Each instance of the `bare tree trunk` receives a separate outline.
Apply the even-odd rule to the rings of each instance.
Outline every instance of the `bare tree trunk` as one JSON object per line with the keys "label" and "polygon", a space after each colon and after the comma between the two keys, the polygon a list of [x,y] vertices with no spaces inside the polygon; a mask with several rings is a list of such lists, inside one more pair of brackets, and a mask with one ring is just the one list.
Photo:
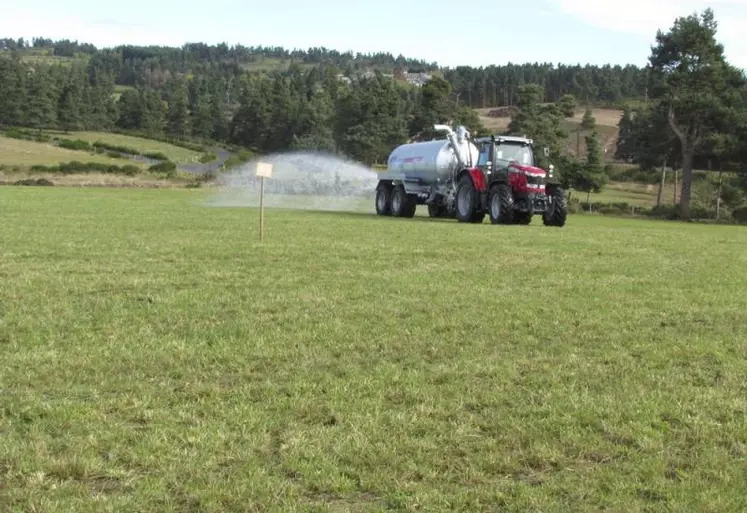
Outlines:
{"label": "bare tree trunk", "polygon": [[720,169],[718,175],[718,188],[716,206],[716,219],[718,220],[720,217],[720,205],[721,201],[722,181],[722,173],[723,173],[722,169]]}
{"label": "bare tree trunk", "polygon": [[674,183],[673,200],[673,204],[676,205],[677,203],[677,199],[678,179],[678,171],[676,168],[674,171]]}
{"label": "bare tree trunk", "polygon": [[[685,219],[690,219],[690,207],[694,152],[701,140],[700,127],[696,125],[684,126],[680,126],[677,121],[672,104],[669,106],[668,118],[670,126],[681,142],[682,152],[682,188],[680,198],[678,213],[680,218]],[[677,188],[675,184],[675,196]]]}
{"label": "bare tree trunk", "polygon": [[663,189],[665,184],[666,172],[666,167],[662,167],[660,185],[657,197],[657,202],[656,206],[660,208],[662,200],[663,193]]}
{"label": "bare tree trunk", "polygon": [[690,219],[690,208],[691,192],[693,168],[693,151],[688,148],[683,148],[683,158],[682,167],[683,171],[682,176],[682,182],[678,213],[680,218],[685,219]]}

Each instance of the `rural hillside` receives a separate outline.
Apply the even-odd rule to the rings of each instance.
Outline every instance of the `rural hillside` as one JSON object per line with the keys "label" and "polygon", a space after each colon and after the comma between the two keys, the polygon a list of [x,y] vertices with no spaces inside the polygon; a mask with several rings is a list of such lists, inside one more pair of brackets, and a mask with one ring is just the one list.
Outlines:
{"label": "rural hillside", "polygon": [[[180,183],[209,182],[216,172],[239,165],[254,155],[296,150],[317,150],[343,154],[370,166],[381,167],[392,149],[403,142],[433,138],[432,124],[445,122],[466,124],[474,134],[509,133],[531,136],[539,146],[550,146],[552,160],[565,187],[579,198],[624,211],[678,202],[680,160],[670,128],[646,120],[654,111],[650,91],[651,71],[633,66],[590,66],[531,63],[472,68],[464,65],[454,68],[389,54],[351,54],[323,48],[302,50],[189,43],[181,47],[127,46],[100,49],[84,42],[38,38],[31,40],[0,39],[0,124],[3,128],[0,179],[12,183],[20,176],[65,174],[67,181]],[[694,161],[696,186],[686,185],[699,216],[710,216],[720,208],[739,209],[745,198],[737,172],[742,149],[707,143]],[[725,174],[728,193],[721,201],[725,176],[713,176],[716,166]],[[668,131],[669,140],[650,144]],[[671,147],[671,156],[661,151],[662,143]]]}

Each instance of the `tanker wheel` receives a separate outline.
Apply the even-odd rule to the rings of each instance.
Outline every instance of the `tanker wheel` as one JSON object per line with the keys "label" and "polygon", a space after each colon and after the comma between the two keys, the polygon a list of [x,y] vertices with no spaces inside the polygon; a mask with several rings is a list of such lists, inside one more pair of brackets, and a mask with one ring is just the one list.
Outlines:
{"label": "tanker wheel", "polygon": [[382,184],[377,187],[376,192],[376,196],[375,203],[377,215],[384,216],[391,215],[391,200],[392,192],[390,187]]}
{"label": "tanker wheel", "polygon": [[548,226],[562,227],[565,225],[567,217],[567,209],[566,200],[563,189],[558,187],[553,190],[551,197],[551,206],[543,215],[543,225]]}
{"label": "tanker wheel", "polygon": [[391,207],[392,215],[396,217],[401,217],[412,218],[414,215],[416,210],[417,204],[414,198],[406,193],[403,185],[400,184],[395,186],[392,192],[391,203]]}
{"label": "tanker wheel", "polygon": [[510,224],[514,221],[513,196],[512,191],[507,184],[497,184],[491,188],[488,201],[490,220],[492,224]]}
{"label": "tanker wheel", "polygon": [[459,181],[456,192],[456,217],[459,222],[467,222],[474,223],[477,215],[477,192],[471,179],[468,175],[464,175]]}

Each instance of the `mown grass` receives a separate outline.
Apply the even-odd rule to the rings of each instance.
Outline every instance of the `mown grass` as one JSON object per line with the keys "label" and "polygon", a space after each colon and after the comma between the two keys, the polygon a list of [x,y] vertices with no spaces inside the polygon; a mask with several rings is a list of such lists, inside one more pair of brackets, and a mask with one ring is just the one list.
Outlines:
{"label": "mown grass", "polygon": [[[588,194],[585,192],[573,191],[571,196],[584,202],[588,201],[586,196],[592,202],[627,203],[631,205],[637,205],[650,207],[656,204],[658,190],[658,186],[654,185],[649,186],[633,182],[610,182],[603,188],[601,192]],[[673,185],[666,185],[662,195],[662,203],[667,204],[673,202]]]}
{"label": "mown grass", "polygon": [[205,192],[0,187],[4,226],[0,233],[0,346],[4,358],[0,380],[0,509],[7,511],[601,511],[744,511],[747,506],[747,356],[746,231],[740,228],[572,216],[566,228],[476,226],[423,218],[403,220],[355,214],[267,211],[265,243],[258,243],[256,210],[201,207]]}
{"label": "mown grass", "polygon": [[71,139],[78,139],[92,143],[99,141],[103,143],[131,148],[139,151],[143,153],[155,153],[160,152],[167,156],[169,160],[182,162],[194,159],[196,163],[201,154],[192,150],[178,146],[150,139],[114,133],[102,132],[72,131],[66,134],[62,132],[48,132]]}
{"label": "mown grass", "polygon": [[128,164],[143,167],[139,162],[113,158],[100,154],[70,150],[46,143],[10,138],[0,135],[0,164],[11,169],[16,168],[25,169],[35,165],[54,165],[64,162],[76,161],[101,163],[121,166]]}

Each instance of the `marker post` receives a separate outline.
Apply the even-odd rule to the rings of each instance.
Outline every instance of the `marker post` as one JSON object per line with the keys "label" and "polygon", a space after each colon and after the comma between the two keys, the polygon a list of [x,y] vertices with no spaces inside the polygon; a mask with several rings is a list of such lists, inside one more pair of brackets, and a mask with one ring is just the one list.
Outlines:
{"label": "marker post", "polygon": [[272,165],[267,163],[259,162],[256,169],[255,176],[260,178],[260,241],[263,241],[264,235],[264,186],[266,178],[271,178],[272,174]]}

